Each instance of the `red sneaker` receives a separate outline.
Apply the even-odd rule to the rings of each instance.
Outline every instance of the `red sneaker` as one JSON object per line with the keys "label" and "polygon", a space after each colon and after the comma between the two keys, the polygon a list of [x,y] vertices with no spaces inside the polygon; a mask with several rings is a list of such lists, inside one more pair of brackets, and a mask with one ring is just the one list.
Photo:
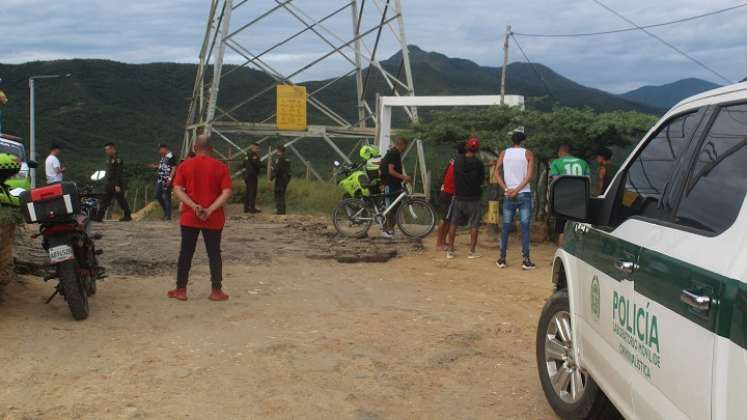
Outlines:
{"label": "red sneaker", "polygon": [[185,301],[188,299],[187,296],[187,289],[185,288],[175,288],[177,289],[170,290],[167,294],[169,298],[173,298],[181,301]]}
{"label": "red sneaker", "polygon": [[212,291],[210,295],[209,296],[209,300],[216,301],[224,301],[229,299],[229,295],[223,292],[222,290],[218,289],[212,289]]}

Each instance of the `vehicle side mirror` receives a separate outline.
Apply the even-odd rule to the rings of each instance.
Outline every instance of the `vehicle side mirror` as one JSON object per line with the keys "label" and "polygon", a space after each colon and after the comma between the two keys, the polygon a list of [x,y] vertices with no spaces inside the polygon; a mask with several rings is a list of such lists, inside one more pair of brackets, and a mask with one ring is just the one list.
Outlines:
{"label": "vehicle side mirror", "polygon": [[590,192],[590,181],[588,177],[580,176],[563,176],[556,179],[550,187],[550,211],[553,215],[562,217],[569,220],[580,222],[587,222],[589,218]]}
{"label": "vehicle side mirror", "polygon": [[32,169],[34,169],[38,168],[38,163],[35,161],[28,161],[27,164],[28,167]]}

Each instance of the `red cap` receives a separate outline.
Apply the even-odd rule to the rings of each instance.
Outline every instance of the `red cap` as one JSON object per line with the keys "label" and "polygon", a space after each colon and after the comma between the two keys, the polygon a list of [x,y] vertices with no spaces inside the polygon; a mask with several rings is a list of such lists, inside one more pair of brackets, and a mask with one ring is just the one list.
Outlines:
{"label": "red cap", "polygon": [[480,146],[480,141],[477,137],[473,136],[466,141],[465,146],[466,150],[470,152],[475,152],[479,150]]}

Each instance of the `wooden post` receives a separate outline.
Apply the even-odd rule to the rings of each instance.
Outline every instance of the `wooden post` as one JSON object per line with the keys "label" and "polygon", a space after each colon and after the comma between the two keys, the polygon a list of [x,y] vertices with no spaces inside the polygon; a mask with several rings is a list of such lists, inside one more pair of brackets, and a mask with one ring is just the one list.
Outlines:
{"label": "wooden post", "polygon": [[509,59],[509,39],[511,35],[512,31],[511,25],[507,25],[504,41],[504,56],[503,65],[501,73],[501,81],[500,104],[503,105],[505,104],[506,87],[507,67]]}

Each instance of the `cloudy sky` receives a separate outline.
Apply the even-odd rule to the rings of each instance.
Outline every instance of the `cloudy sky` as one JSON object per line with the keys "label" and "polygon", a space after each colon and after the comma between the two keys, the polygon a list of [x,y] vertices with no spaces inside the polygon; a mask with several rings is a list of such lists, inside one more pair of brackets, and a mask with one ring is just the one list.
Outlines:
{"label": "cloudy sky", "polygon": [[[0,62],[9,63],[65,58],[103,58],[134,63],[174,61],[195,62],[204,32],[210,0],[2,0],[0,9]],[[574,33],[624,28],[629,25],[590,0],[402,0],[408,41],[426,50],[469,59],[483,65],[497,66],[502,58],[500,39],[506,25],[511,24],[517,33]],[[661,84],[688,77],[698,77],[720,83],[726,83],[639,31],[598,37],[562,39],[519,38],[530,58],[551,67],[565,76],[586,85],[620,93],[647,84]],[[708,65],[732,81],[747,76],[747,44],[744,36],[746,8],[682,24],[653,29],[655,33]],[[653,24],[687,17],[741,4],[738,0],[603,0],[640,25]],[[281,10],[235,38],[249,51],[258,53],[298,31],[300,23],[289,13]],[[329,51],[329,46],[308,31],[265,58],[279,72],[289,73]],[[274,0],[251,0],[235,10],[231,26],[238,28],[278,3]],[[320,19],[345,4],[346,0],[294,0],[295,4],[310,18]],[[337,56],[299,75],[298,80],[327,78],[350,70],[342,57]],[[325,22],[325,26],[343,38],[351,33],[351,13],[346,10]],[[375,25],[377,8],[386,0],[367,0],[363,30]],[[384,32],[380,57],[389,57],[395,50],[393,33]],[[511,61],[524,61],[512,44]],[[227,62],[241,62],[237,54],[227,53]],[[372,35],[364,40],[370,48],[374,40]],[[330,42],[339,44],[331,34],[325,34]]]}

